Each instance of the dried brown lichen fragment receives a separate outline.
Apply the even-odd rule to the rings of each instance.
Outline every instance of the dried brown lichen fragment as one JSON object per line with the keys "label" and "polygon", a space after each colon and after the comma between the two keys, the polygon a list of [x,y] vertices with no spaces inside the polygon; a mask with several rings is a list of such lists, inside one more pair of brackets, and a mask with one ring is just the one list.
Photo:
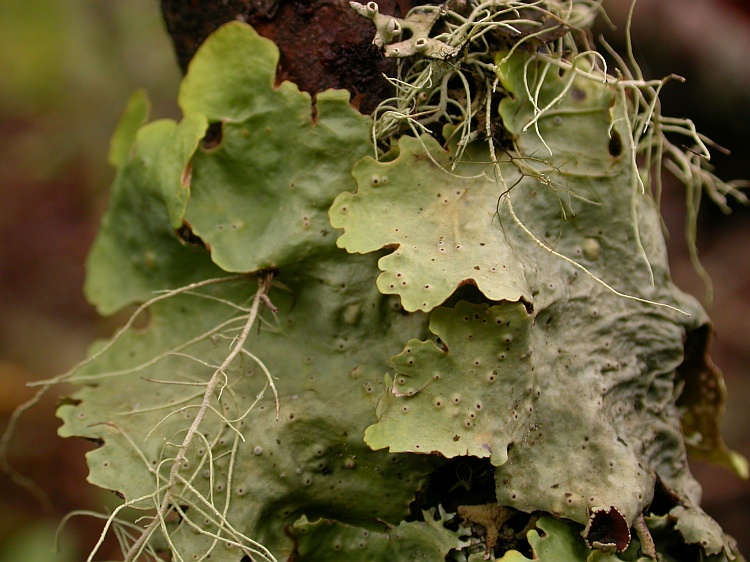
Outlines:
{"label": "dried brown lichen fragment", "polygon": [[681,415],[681,425],[688,449],[693,457],[724,465],[734,470],[743,478],[747,478],[747,461],[735,453],[728,450],[721,436],[720,425],[724,412],[726,397],[726,390],[721,371],[712,361],[709,350],[714,328],[709,324],[705,324],[687,333],[684,345],[684,360],[677,370],[677,384],[682,383],[683,387],[677,402]]}
{"label": "dried brown lichen fragment", "polygon": [[500,530],[505,523],[513,516],[515,510],[495,504],[484,504],[486,505],[463,506],[459,506],[457,510],[460,517],[467,521],[483,526],[486,531],[485,541],[488,554],[492,552],[498,542]]}
{"label": "dried brown lichen fragment", "polygon": [[645,556],[649,557],[655,560],[658,560],[658,556],[653,538],[647,526],[643,515],[640,515],[636,520],[634,524],[634,528],[637,534],[641,547],[641,553]]}

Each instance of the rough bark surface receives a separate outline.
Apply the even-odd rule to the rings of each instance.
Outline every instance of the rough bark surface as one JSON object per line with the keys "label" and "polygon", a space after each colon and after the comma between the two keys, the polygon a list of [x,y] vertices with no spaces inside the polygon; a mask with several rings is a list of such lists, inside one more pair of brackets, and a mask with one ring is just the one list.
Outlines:
{"label": "rough bark surface", "polygon": [[[308,1],[292,0],[230,0],[223,2],[208,0],[161,0],[161,6],[166,24],[173,41],[179,64],[184,72],[193,56],[208,35],[226,22],[237,20],[248,22],[262,35],[274,41],[282,52],[277,75],[277,81],[288,80],[294,82],[303,90],[313,94],[330,88],[345,89],[352,92],[352,104],[364,113],[370,113],[380,101],[391,95],[391,89],[383,74],[393,74],[395,62],[386,58],[371,44],[375,31],[371,21],[358,15],[343,1],[317,0]],[[384,0],[379,2],[382,12],[399,16],[404,15],[415,2],[411,0]]]}

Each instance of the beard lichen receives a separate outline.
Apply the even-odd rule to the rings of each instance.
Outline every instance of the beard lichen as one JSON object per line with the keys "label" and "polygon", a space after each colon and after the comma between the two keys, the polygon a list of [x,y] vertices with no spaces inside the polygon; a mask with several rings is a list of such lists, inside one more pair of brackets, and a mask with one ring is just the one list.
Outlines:
{"label": "beard lichen", "polygon": [[[477,139],[486,142],[491,161],[496,162],[498,150],[516,158],[529,157],[496,108],[504,99],[516,95],[502,81],[503,68],[516,53],[526,53],[522,77],[523,93],[534,110],[518,132],[533,130],[544,149],[532,153],[537,159],[555,156],[539,131],[539,120],[554,117],[566,96],[575,95],[574,84],[579,77],[609,86],[626,112],[617,118],[626,124],[625,137],[614,128],[618,120],[613,120],[609,148],[613,156],[617,156],[626,142],[630,147],[633,189],[652,195],[658,206],[662,191],[662,170],[670,172],[685,187],[686,215],[685,235],[691,261],[705,284],[707,302],[712,300],[713,291],[710,278],[699,261],[696,240],[697,217],[703,192],[725,212],[730,212],[730,199],[747,205],[750,201],[740,189],[749,185],[746,180],[724,181],[712,173],[710,147],[721,149],[697,131],[691,119],[662,116],[659,93],[670,80],[684,81],[677,74],[658,79],[645,79],[632,51],[630,27],[636,2],[632,2],[625,33],[627,46],[624,58],[601,39],[605,51],[616,64],[610,74],[605,57],[592,47],[590,28],[596,18],[605,15],[600,0],[523,2],[454,0],[441,4],[414,7],[403,19],[380,14],[377,3],[349,2],[355,12],[372,19],[377,31],[373,43],[383,48],[385,56],[399,59],[397,76],[388,78],[396,94],[380,104],[374,112],[372,135],[377,157],[404,133],[434,135],[446,148],[452,146],[453,168],[461,161],[468,146]],[[553,98],[539,99],[546,78],[554,74],[566,77],[563,85]],[[633,225],[638,224],[633,204]]]}

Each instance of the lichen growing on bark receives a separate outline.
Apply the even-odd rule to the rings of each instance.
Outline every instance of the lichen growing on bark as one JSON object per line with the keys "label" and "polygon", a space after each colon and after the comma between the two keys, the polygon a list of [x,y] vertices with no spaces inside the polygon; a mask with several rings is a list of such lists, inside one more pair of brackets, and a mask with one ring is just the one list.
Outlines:
{"label": "lichen growing on bark", "polygon": [[[277,48],[244,23],[229,23],[210,36],[192,62],[179,94],[184,120],[148,122],[145,96],[134,97],[113,140],[111,162],[118,167],[111,204],[88,262],[87,294],[104,314],[146,301],[147,323],[95,345],[81,369],[63,379],[80,387],[59,409],[63,436],[82,436],[102,443],[88,458],[92,483],[122,493],[124,505],[147,511],[153,521],[136,530],[115,511],[109,522],[119,528],[128,560],[169,551],[180,559],[281,560],[485,559],[638,560],[651,538],[666,561],[676,547],[716,561],[735,559],[732,542],[700,507],[700,489],[687,468],[685,437],[708,457],[743,470],[742,459],[728,452],[717,434],[723,401],[721,377],[706,358],[710,325],[700,305],[670,282],[658,211],[636,163],[644,112],[625,81],[606,76],[590,51],[569,55],[575,25],[586,25],[591,2],[578,2],[566,18],[562,5],[510,2],[421,8],[403,20],[373,16],[386,55],[420,54],[395,82],[408,98],[386,101],[369,119],[351,108],[347,92],[325,91],[313,99],[289,82],[276,83]],[[501,505],[507,518],[486,520],[485,541],[465,505]],[[396,29],[418,30],[410,38],[397,36]]]}

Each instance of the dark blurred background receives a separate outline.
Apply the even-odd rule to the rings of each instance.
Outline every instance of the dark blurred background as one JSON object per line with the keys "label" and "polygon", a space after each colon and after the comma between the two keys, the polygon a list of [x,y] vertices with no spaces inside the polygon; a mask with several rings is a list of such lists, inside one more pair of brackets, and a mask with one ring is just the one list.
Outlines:
{"label": "dark blurred background", "polygon": [[[82,296],[84,261],[106,203],[113,172],[105,163],[109,137],[129,95],[140,86],[146,88],[154,106],[153,117],[180,117],[175,101],[180,76],[171,45],[162,23],[157,0],[0,0],[0,432],[16,406],[33,395],[26,382],[59,374],[83,358],[87,345],[95,338],[109,335],[120,320],[99,318]],[[717,154],[714,162],[722,179],[750,178],[750,9],[742,0],[638,0],[633,33],[636,54],[647,76],[657,78],[674,72],[688,79],[686,84],[669,83],[662,95],[665,115],[692,117],[700,130],[734,153],[729,157]],[[50,550],[57,522],[73,509],[105,510],[114,504],[115,496],[87,485],[84,454],[92,445],[58,438],[54,408],[63,388],[56,390],[23,417],[10,447],[11,460],[18,471],[38,482],[52,500],[47,510],[31,495],[0,473],[0,560],[7,562],[81,561],[97,539],[102,522],[88,517],[75,517],[65,530],[61,552],[53,555]],[[711,354],[724,372],[729,392],[723,433],[729,446],[750,458],[750,428],[745,415],[750,406],[750,209],[736,207],[728,217],[705,199],[700,220],[699,245],[703,262],[715,282],[715,300],[710,310],[718,335]],[[692,468],[704,487],[704,507],[739,541],[744,554],[750,553],[750,533],[744,529],[750,517],[750,486],[723,469],[692,462]],[[684,198],[682,188],[668,183],[662,206],[671,234],[669,242],[673,275],[679,287],[702,298],[705,289],[689,262],[683,236]],[[624,23],[630,0],[605,0],[604,5],[618,29],[598,28],[615,47],[623,48]],[[116,545],[106,545],[99,560],[116,558]]]}
{"label": "dark blurred background", "polygon": [[[106,158],[110,136],[129,95],[140,86],[146,88],[154,105],[154,116],[180,117],[175,101],[180,77],[170,42],[161,21],[158,0],[0,0],[0,431],[15,407],[33,394],[25,382],[60,374],[82,359],[91,340],[111,334],[117,320],[101,320],[83,298],[84,261],[105,207],[113,175]],[[11,447],[11,460],[17,470],[40,484],[52,500],[52,510],[46,510],[29,494],[0,473],[0,559],[4,562],[70,562],[83,560],[98,536],[102,521],[76,517],[66,529],[63,550],[57,557],[50,552],[54,531],[63,514],[75,509],[106,510],[117,498],[87,484],[84,453],[93,446],[80,440],[62,440],[55,435],[59,423],[54,414],[56,400],[66,389],[54,389],[46,399],[23,417]],[[118,559],[113,548],[98,559]]]}

